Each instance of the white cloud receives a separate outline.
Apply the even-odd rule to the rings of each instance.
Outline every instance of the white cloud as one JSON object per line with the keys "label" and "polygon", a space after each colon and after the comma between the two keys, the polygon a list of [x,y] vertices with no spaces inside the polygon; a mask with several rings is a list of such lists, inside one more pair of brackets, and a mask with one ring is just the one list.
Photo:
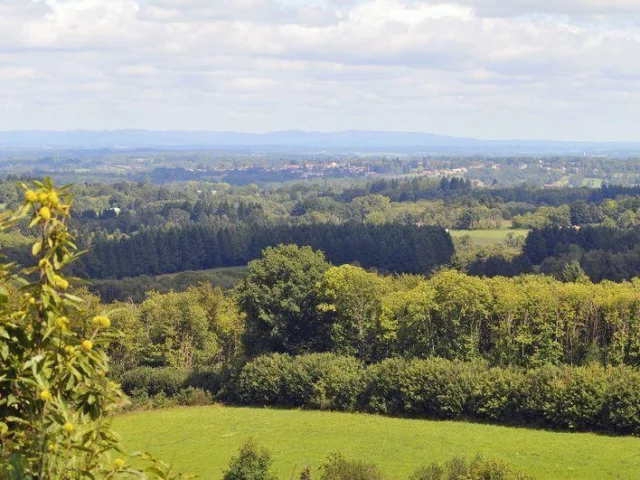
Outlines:
{"label": "white cloud", "polygon": [[640,117],[640,64],[635,62],[640,46],[640,2],[633,0],[378,0],[308,2],[287,0],[0,0],[0,97],[5,108],[0,109],[0,128],[179,128],[258,131],[294,128],[327,130],[356,129],[423,130],[438,133],[501,138],[518,137],[637,139],[636,126]]}
{"label": "white cloud", "polygon": [[[481,16],[511,16],[534,13],[573,15],[607,15],[636,14],[640,13],[640,3],[636,0],[459,0],[458,3],[472,8]],[[409,0],[414,3],[440,4],[443,0]]]}

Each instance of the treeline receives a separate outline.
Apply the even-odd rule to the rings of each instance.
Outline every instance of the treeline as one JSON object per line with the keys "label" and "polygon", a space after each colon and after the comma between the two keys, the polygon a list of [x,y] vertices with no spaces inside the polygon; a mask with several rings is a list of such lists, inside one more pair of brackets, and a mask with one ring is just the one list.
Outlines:
{"label": "treeline", "polygon": [[339,225],[323,224],[292,226],[227,226],[218,228],[213,226],[189,226],[182,228],[150,229],[131,236],[97,241],[76,266],[75,273],[88,278],[117,278],[172,273],[188,270],[195,270],[244,265],[253,259],[258,257],[265,247],[282,243],[291,243],[310,246],[324,251],[330,261],[338,264],[355,262],[367,268],[375,268],[388,272],[427,273],[449,262],[453,253],[453,244],[450,236],[440,227],[408,225],[403,224],[381,225],[348,223]]}
{"label": "treeline", "polygon": [[103,303],[111,303],[115,301],[132,301],[136,303],[142,303],[147,297],[149,292],[167,293],[172,292],[182,292],[200,284],[207,284],[227,290],[236,285],[245,275],[245,268],[223,268],[210,271],[186,271],[171,275],[152,276],[146,275],[131,278],[91,280],[87,281],[87,287],[90,292],[99,296]]}
{"label": "treeline", "polygon": [[490,199],[495,203],[507,203],[511,202],[522,203],[538,206],[559,206],[569,204],[579,200],[593,202],[622,195],[640,195],[640,187],[628,187],[603,185],[601,189],[556,187],[552,188],[533,187],[525,185],[510,187],[473,188],[473,184],[468,179],[456,178],[445,178],[437,181],[427,177],[418,177],[410,179],[383,179],[374,181],[362,186],[348,188],[340,196],[347,201],[360,196],[372,194],[379,194],[398,202],[414,202],[421,199],[432,200],[447,198],[466,197],[477,199]]}
{"label": "treeline", "polygon": [[[376,362],[388,358],[421,358],[436,357],[465,360],[482,359],[494,365],[532,367],[547,364],[585,365],[593,361],[603,365],[640,365],[640,285],[637,281],[620,283],[563,282],[544,276],[497,277],[492,279],[472,277],[452,270],[441,271],[427,280],[419,276],[382,276],[351,265],[332,267],[320,252],[289,245],[265,250],[263,258],[250,263],[250,273],[236,288],[232,303],[217,290],[207,287],[167,296],[155,294],[139,306],[130,305],[114,317],[131,339],[123,344],[120,355],[128,368],[139,365],[197,367],[216,364],[219,353],[230,349],[239,354],[335,352],[354,356],[365,362]],[[187,356],[188,360],[169,360],[171,347],[183,352],[198,352],[196,357]],[[225,362],[236,356],[224,354]]]}
{"label": "treeline", "polygon": [[317,253],[288,248],[266,251],[264,259],[250,263],[250,274],[239,286],[239,306],[246,316],[245,347],[249,354],[277,352],[293,354],[327,350],[356,357],[369,363],[391,357],[418,358],[437,357],[466,360],[483,359],[495,365],[531,367],[546,364],[586,364],[594,361],[604,365],[640,365],[640,285],[637,281],[621,283],[561,282],[550,277],[529,275],[512,278],[476,278],[451,270],[439,272],[427,280],[419,277],[383,277],[352,266],[329,267]]}
{"label": "treeline", "polygon": [[592,280],[598,282],[606,279],[616,281],[630,280],[640,275],[640,231],[633,229],[623,229],[612,227],[587,226],[582,228],[561,228],[555,227],[533,230],[526,239],[523,252],[533,265],[539,265],[542,272],[560,276],[568,264],[578,264],[587,276]]}
{"label": "treeline", "polygon": [[546,276],[530,275],[511,278],[477,278],[452,270],[441,271],[428,279],[415,275],[383,276],[352,265],[331,266],[320,252],[289,245],[266,249],[262,258],[251,262],[248,275],[229,294],[207,285],[193,287],[182,293],[152,294],[141,304],[113,304],[113,322],[125,335],[111,354],[115,363],[125,370],[140,366],[196,368],[235,363],[243,358],[272,353],[301,354],[319,352],[331,352],[352,356],[366,363],[374,363],[390,358],[444,358],[452,360],[484,360],[492,365],[532,368],[547,364],[640,366],[640,281],[594,284],[585,279],[574,282],[562,282]]}

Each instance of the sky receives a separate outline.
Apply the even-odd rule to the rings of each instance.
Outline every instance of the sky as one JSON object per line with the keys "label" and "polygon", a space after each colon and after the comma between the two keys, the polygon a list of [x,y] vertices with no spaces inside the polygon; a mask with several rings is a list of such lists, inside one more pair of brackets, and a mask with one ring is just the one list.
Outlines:
{"label": "sky", "polygon": [[412,131],[488,139],[546,139],[555,140],[640,141],[640,0],[0,0],[0,130],[120,129],[125,128],[262,132],[293,129],[327,131],[356,130]]}

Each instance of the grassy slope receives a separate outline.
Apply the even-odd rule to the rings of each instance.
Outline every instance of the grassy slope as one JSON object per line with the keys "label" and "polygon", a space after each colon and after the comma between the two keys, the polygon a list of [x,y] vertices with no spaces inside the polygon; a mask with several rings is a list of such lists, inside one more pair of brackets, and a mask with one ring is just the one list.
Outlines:
{"label": "grassy slope", "polygon": [[375,462],[390,479],[405,479],[420,466],[459,454],[471,457],[479,453],[487,457],[501,457],[540,479],[640,479],[640,439],[627,437],[610,437],[585,434],[556,433],[536,430],[490,426],[457,422],[436,422],[357,414],[221,407],[199,407],[162,410],[124,415],[117,418],[115,424],[127,447],[133,450],[148,450],[187,472],[199,474],[202,479],[219,479],[223,470],[242,442],[252,436],[271,451],[278,477],[288,480],[305,465],[310,465],[315,469],[330,452],[339,451],[349,458]]}
{"label": "grassy slope", "polygon": [[519,236],[526,237],[528,233],[528,230],[518,229],[496,229],[494,230],[451,230],[450,233],[453,237],[460,237],[466,235],[470,235],[476,245],[481,246],[496,244],[501,242],[506,238],[508,233],[512,233]]}

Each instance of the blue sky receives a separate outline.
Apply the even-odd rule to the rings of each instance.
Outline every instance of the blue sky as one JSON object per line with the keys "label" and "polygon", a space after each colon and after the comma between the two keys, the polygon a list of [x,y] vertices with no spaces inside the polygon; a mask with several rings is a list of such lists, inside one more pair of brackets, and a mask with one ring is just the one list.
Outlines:
{"label": "blue sky", "polygon": [[233,130],[257,132],[290,129],[331,131],[357,129],[420,131],[483,138],[524,138],[610,140],[640,140],[640,61],[640,0],[131,0],[0,0],[0,130],[27,129],[107,129],[124,128]]}

